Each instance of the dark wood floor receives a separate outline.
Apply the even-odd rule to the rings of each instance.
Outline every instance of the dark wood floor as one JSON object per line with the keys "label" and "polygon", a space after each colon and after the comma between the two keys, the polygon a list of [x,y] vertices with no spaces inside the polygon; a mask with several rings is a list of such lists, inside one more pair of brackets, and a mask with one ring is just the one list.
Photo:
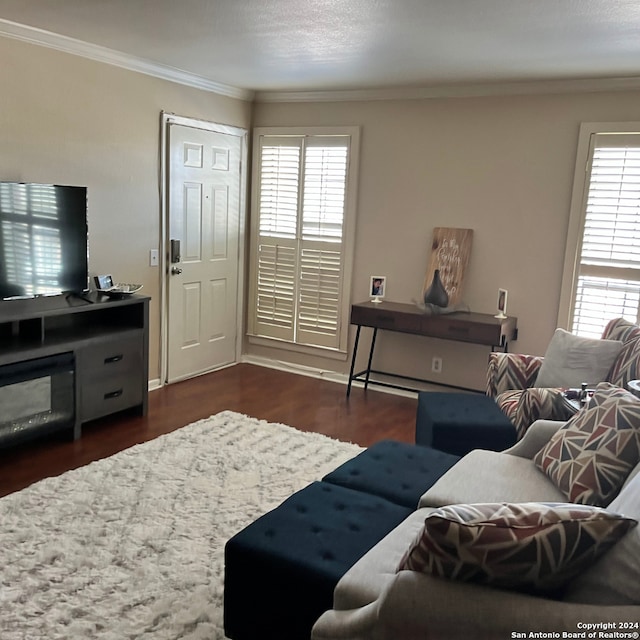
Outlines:
{"label": "dark wood floor", "polygon": [[409,442],[413,441],[417,399],[354,387],[347,401],[345,385],[246,364],[235,366],[183,382],[166,386],[150,393],[148,415],[144,417],[125,415],[104,419],[84,426],[82,438],[74,442],[60,438],[28,444],[0,452],[0,496],[19,490],[45,477],[54,476],[113,454],[132,445],[143,442],[224,410],[231,410],[269,421],[284,423],[302,430],[319,432],[335,438],[367,446],[381,439],[389,438]]}

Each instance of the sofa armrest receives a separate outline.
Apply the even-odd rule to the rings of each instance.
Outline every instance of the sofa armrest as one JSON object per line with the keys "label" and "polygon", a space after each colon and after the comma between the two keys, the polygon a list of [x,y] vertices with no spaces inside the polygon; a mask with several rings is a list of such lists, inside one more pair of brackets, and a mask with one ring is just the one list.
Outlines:
{"label": "sofa armrest", "polygon": [[[411,571],[398,572],[377,600],[359,609],[339,611],[331,609],[322,615],[313,627],[312,640],[425,640],[452,640],[474,638],[498,638],[529,637],[529,632],[579,632],[587,629],[578,625],[637,620],[640,608],[636,606],[599,606],[570,603],[468,583],[438,578]],[[513,636],[513,632],[521,632],[527,636]]]}
{"label": "sofa armrest", "polygon": [[544,358],[540,356],[497,352],[492,352],[489,356],[487,375],[487,396],[494,398],[505,391],[526,389],[533,386]]}
{"label": "sofa armrest", "polygon": [[[383,596],[380,611],[380,620],[389,620],[389,638],[443,638],[511,638],[514,631],[527,632],[577,632],[585,630],[579,624],[611,622],[617,623],[622,620],[636,620],[640,609],[636,606],[598,606],[563,602],[516,592],[496,589],[474,584],[438,578],[410,571],[401,571]],[[407,624],[409,633],[404,632]]]}
{"label": "sofa armrest", "polygon": [[529,459],[533,458],[559,429],[564,426],[565,422],[552,420],[537,420],[530,425],[521,440],[511,447],[503,451],[502,453]]}

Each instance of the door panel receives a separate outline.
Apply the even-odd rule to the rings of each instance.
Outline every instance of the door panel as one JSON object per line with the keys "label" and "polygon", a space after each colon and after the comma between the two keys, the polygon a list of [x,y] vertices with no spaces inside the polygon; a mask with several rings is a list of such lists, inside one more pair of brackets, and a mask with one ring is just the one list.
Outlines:
{"label": "door panel", "polygon": [[168,302],[168,381],[178,380],[232,363],[236,358],[239,252],[240,229],[242,137],[175,124],[169,124],[169,238],[181,241],[180,261],[169,265]]}
{"label": "door panel", "polygon": [[226,280],[216,280],[209,283],[210,289],[210,297],[212,308],[210,315],[211,321],[211,325],[209,331],[209,340],[216,340],[224,339],[225,335],[225,329],[223,319],[220,315],[215,313],[215,308],[224,308],[227,304],[227,284]]}

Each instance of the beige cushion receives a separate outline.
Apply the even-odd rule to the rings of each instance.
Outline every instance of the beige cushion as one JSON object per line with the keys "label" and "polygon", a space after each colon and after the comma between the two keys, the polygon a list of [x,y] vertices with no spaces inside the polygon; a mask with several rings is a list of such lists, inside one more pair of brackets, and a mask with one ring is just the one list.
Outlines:
{"label": "beige cushion", "polygon": [[545,354],[544,359],[535,382],[535,386],[543,388],[568,387],[580,387],[581,383],[586,382],[591,385],[606,380],[609,372],[623,345],[622,341],[583,338],[570,333],[562,329],[556,329]]}
{"label": "beige cushion", "polygon": [[[576,602],[604,605],[623,604],[640,605],[640,526],[632,530],[610,551],[571,583],[566,595],[566,600]],[[608,509],[640,520],[640,474],[635,474],[633,478],[624,488],[618,497],[609,505]]]}
{"label": "beige cushion", "polygon": [[535,503],[452,505],[438,509],[428,515],[423,528],[400,562],[398,570],[412,570],[440,577],[487,584],[495,587],[534,590],[538,592],[557,590],[609,549],[630,529],[637,525],[638,521],[595,507],[580,504]]}
{"label": "beige cushion", "polygon": [[375,601],[394,577],[400,560],[423,526],[425,518],[431,513],[432,509],[421,509],[414,512],[379,542],[348,570],[338,583],[334,591],[334,608],[339,610],[354,609],[364,606]]}
{"label": "beige cushion", "polygon": [[566,502],[566,497],[534,464],[531,459],[480,449],[472,451],[461,459],[421,496],[419,507],[439,507],[459,503],[504,502]]}
{"label": "beige cushion", "polygon": [[632,394],[603,383],[597,386],[589,407],[579,412],[551,437],[549,441],[534,458],[535,464],[549,477],[571,502],[605,506],[616,496],[630,472],[640,459],[640,401]]}

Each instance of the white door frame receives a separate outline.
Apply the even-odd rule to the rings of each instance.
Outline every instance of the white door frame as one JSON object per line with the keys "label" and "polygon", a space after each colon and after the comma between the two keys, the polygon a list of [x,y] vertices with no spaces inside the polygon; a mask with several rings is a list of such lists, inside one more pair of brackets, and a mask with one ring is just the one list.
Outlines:
{"label": "white door frame", "polygon": [[169,207],[168,200],[167,169],[169,160],[168,131],[169,124],[176,124],[241,137],[241,143],[239,239],[238,256],[238,289],[236,314],[237,326],[235,352],[235,362],[241,360],[244,331],[246,237],[247,203],[247,178],[248,131],[242,128],[178,115],[162,111],[161,115],[160,146],[160,207],[161,211],[160,238],[160,308],[161,312],[160,323],[160,386],[167,384],[168,372],[168,281],[169,273],[168,249]]}

